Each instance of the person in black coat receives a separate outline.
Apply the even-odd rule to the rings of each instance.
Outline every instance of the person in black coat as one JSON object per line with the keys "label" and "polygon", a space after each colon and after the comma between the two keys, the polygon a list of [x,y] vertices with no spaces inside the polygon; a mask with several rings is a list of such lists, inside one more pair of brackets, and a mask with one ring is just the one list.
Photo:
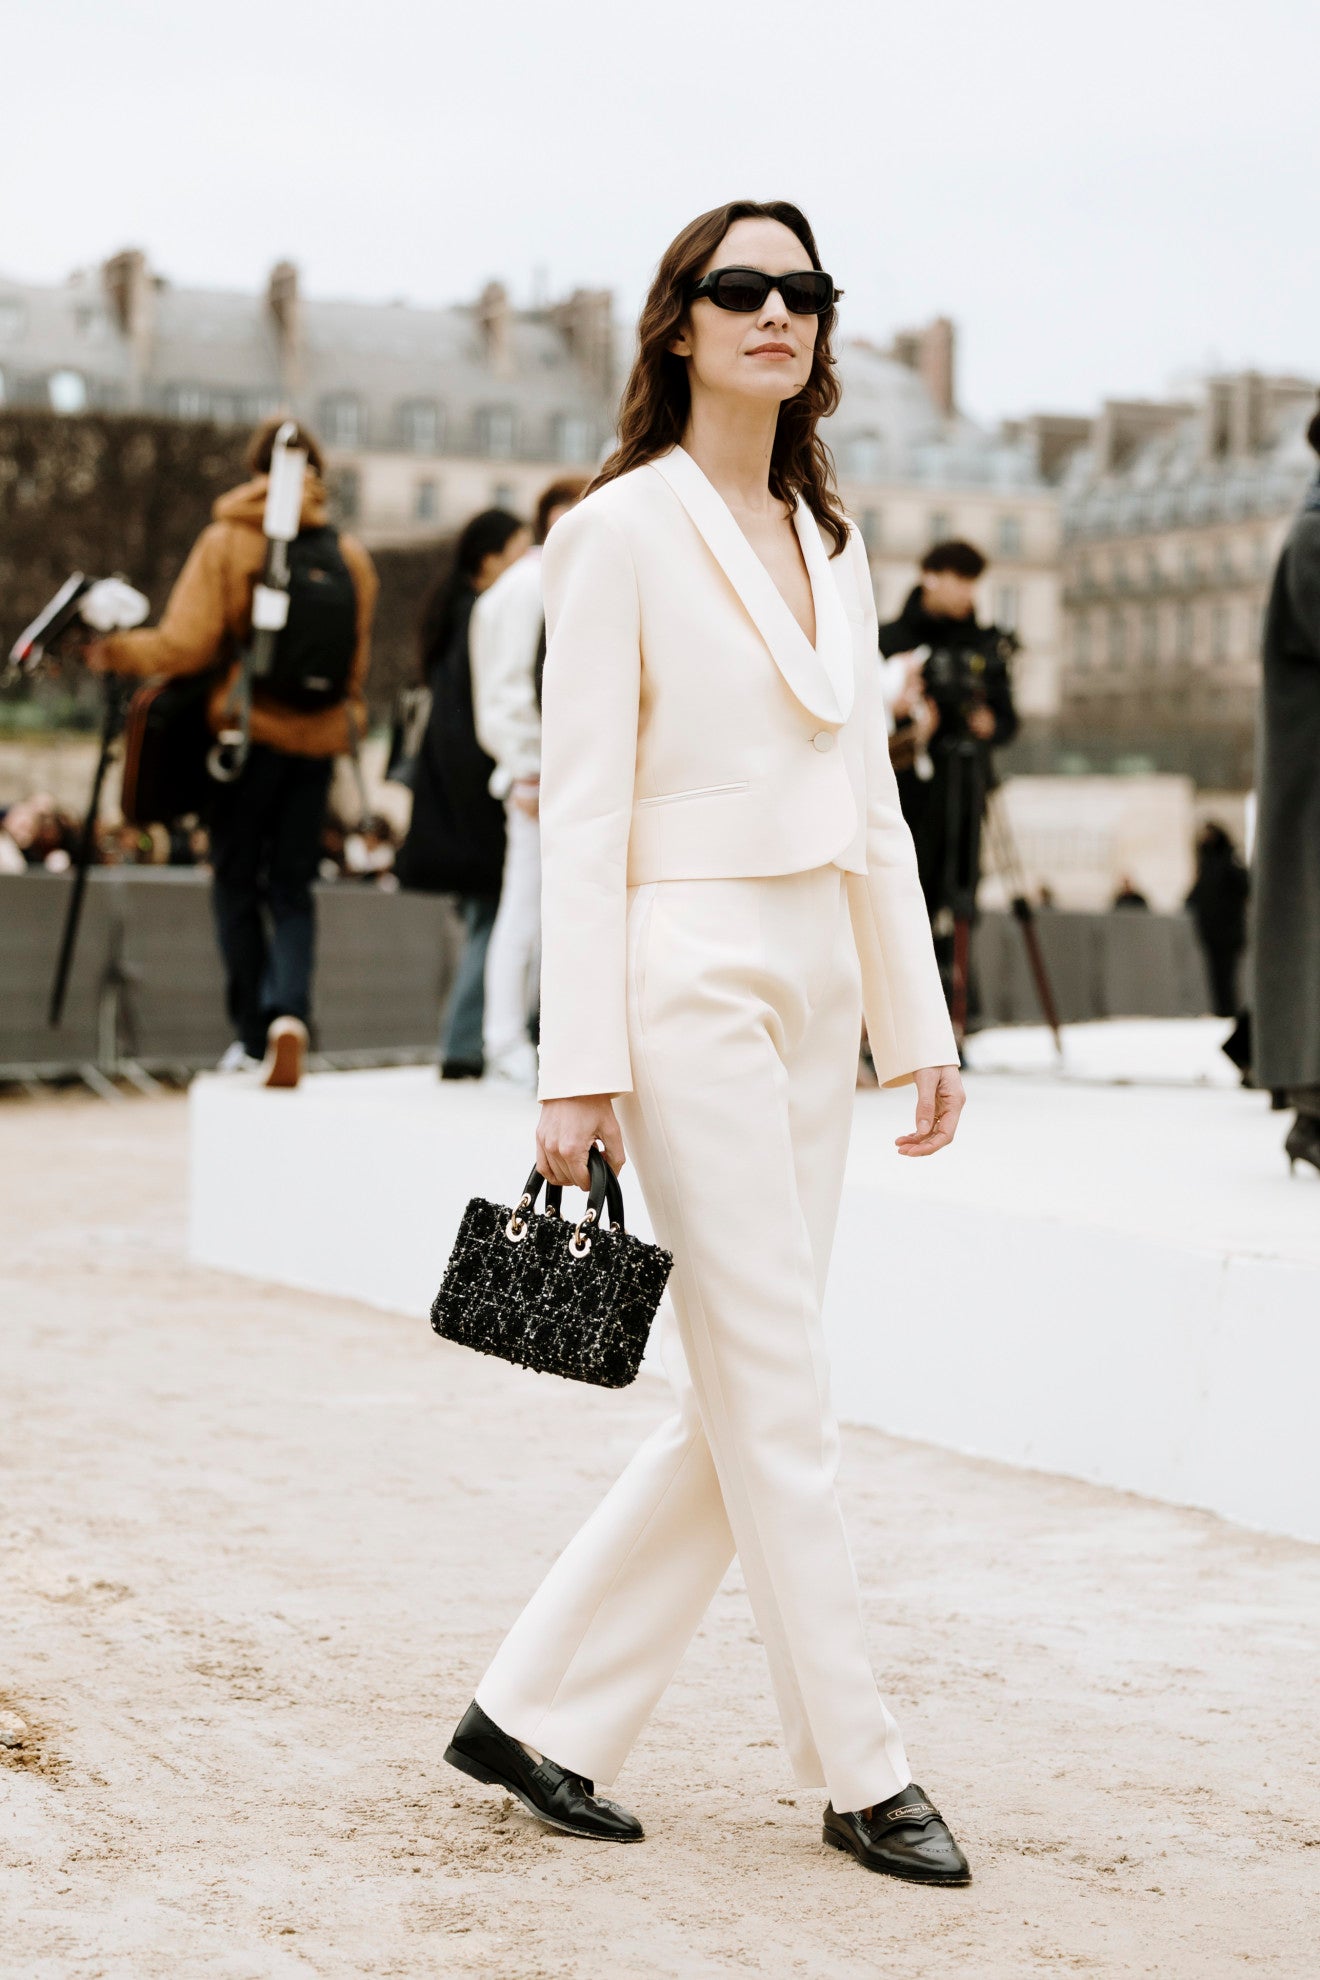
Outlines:
{"label": "person in black coat", "polygon": [[[1257,770],[1258,809],[1252,886],[1253,1075],[1256,1086],[1287,1094],[1298,1115],[1285,1144],[1290,1161],[1305,1160],[1320,1168],[1320,475],[1316,475],[1284,545],[1274,578],[1265,624]],[[1320,410],[1307,429],[1310,445],[1320,455]]]}
{"label": "person in black coat", "polygon": [[[1008,664],[1017,641],[999,627],[981,625],[975,615],[975,589],[988,561],[974,545],[957,539],[936,543],[921,560],[920,577],[897,618],[879,628],[879,649],[886,659],[927,649],[919,685],[924,704],[918,732],[930,731],[924,748],[899,753],[896,770],[901,806],[914,838],[921,882],[946,983],[950,984],[954,916],[971,915],[979,866],[979,838],[984,804],[993,780],[990,751],[1011,741],[1019,728]],[[911,767],[900,767],[904,755],[915,755]]]}
{"label": "person in black coat", "polygon": [[1218,824],[1206,823],[1197,841],[1196,878],[1185,905],[1193,917],[1206,961],[1214,1012],[1219,1017],[1236,1017],[1239,1011],[1238,974],[1245,945],[1249,876],[1229,835]]}
{"label": "person in black coat", "polygon": [[431,709],[413,775],[414,802],[410,827],[395,867],[403,887],[455,895],[466,935],[441,1033],[441,1075],[446,1078],[480,1077],[483,1070],[484,973],[486,949],[498,906],[505,849],[504,807],[488,790],[494,765],[477,740],[474,726],[468,628],[475,600],[528,548],[527,526],[505,509],[490,509],[472,518],[458,537],[451,568],[438,582],[424,607],[420,635],[423,680],[431,693]]}

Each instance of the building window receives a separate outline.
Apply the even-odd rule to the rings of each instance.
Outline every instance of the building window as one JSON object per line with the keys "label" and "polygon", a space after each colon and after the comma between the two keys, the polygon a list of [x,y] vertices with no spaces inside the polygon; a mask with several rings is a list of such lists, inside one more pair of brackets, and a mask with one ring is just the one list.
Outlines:
{"label": "building window", "polygon": [[108,320],[105,313],[99,306],[92,304],[80,304],[74,310],[74,322],[76,334],[90,342],[104,342],[108,331]]}
{"label": "building window", "polygon": [[554,448],[555,458],[567,464],[580,465],[591,462],[594,452],[594,434],[591,421],[582,415],[559,415],[554,422]]}
{"label": "building window", "polygon": [[433,522],[439,515],[439,487],[436,479],[428,477],[418,480],[414,488],[413,514],[416,521],[423,522]]}
{"label": "building window", "polygon": [[861,511],[859,524],[864,544],[868,552],[872,554],[879,548],[882,538],[882,513],[876,508],[866,508]]}
{"label": "building window", "polygon": [[365,420],[361,403],[353,394],[335,394],[322,399],[320,413],[321,437],[327,445],[335,447],[358,448],[365,442]]}
{"label": "building window", "polygon": [[358,518],[361,502],[361,482],[357,470],[351,467],[339,466],[331,470],[329,481],[330,506],[335,520],[344,523],[352,522]]}
{"label": "building window", "polygon": [[414,400],[405,402],[400,409],[400,435],[403,449],[416,454],[433,455],[439,451],[441,428],[439,408],[433,400]]}
{"label": "building window", "polygon": [[62,414],[75,414],[83,412],[87,408],[88,396],[86,380],[80,372],[68,369],[62,369],[51,373],[47,381],[49,400],[52,410]]}
{"label": "building window", "polygon": [[1143,665],[1147,667],[1154,667],[1159,661],[1159,628],[1158,613],[1154,607],[1148,607],[1143,610],[1141,617],[1141,654]]}
{"label": "building window", "polygon": [[1191,585],[1199,582],[1200,574],[1199,560],[1195,548],[1191,546],[1186,546],[1183,552],[1182,564],[1184,581]]}
{"label": "building window", "polygon": [[513,457],[515,438],[515,417],[512,407],[486,407],[478,412],[478,443],[481,452],[491,458],[504,459]]}
{"label": "building window", "polygon": [[1162,582],[1162,573],[1159,559],[1156,553],[1148,552],[1146,561],[1147,567],[1146,573],[1148,587],[1153,590],[1158,590]]}
{"label": "building window", "polygon": [[1217,545],[1216,566],[1219,577],[1226,582],[1232,582],[1235,576],[1232,546],[1226,541],[1222,541]]}
{"label": "building window", "polygon": [[494,507],[501,508],[516,514],[516,493],[512,485],[505,482],[498,482],[492,485],[491,502]]}
{"label": "building window", "polygon": [[1221,603],[1214,606],[1211,613],[1211,653],[1214,663],[1221,664],[1227,660],[1229,645],[1229,615],[1227,606]]}
{"label": "building window", "polygon": [[1090,668],[1092,655],[1091,625],[1089,616],[1081,613],[1076,621],[1074,631],[1074,660],[1078,671],[1085,671]]}
{"label": "building window", "polygon": [[848,458],[849,472],[862,481],[875,481],[881,479],[883,474],[883,441],[877,434],[862,434],[854,437],[848,444]]}
{"label": "building window", "polygon": [[1001,514],[998,520],[997,539],[998,551],[1001,556],[1015,558],[1022,554],[1023,535],[1021,518],[1014,514]]}
{"label": "building window", "polygon": [[177,419],[202,420],[210,416],[210,403],[208,395],[198,387],[187,385],[175,385],[167,388],[165,395],[165,404],[168,415]]}
{"label": "building window", "polygon": [[1194,620],[1191,605],[1183,604],[1177,608],[1175,640],[1177,659],[1184,664],[1191,661],[1194,642]]}
{"label": "building window", "polygon": [[1019,588],[1015,585],[1001,585],[996,587],[994,597],[994,622],[1005,631],[1013,631],[1017,629],[1019,610]]}
{"label": "building window", "polygon": [[20,337],[25,327],[26,314],[22,300],[15,297],[0,297],[0,340],[11,341]]}
{"label": "building window", "polygon": [[1126,658],[1126,631],[1124,615],[1119,611],[1111,611],[1108,618],[1108,659],[1111,667],[1121,669]]}
{"label": "building window", "polygon": [[949,513],[941,511],[930,512],[928,520],[928,542],[932,545],[949,539],[951,535],[951,523]]}

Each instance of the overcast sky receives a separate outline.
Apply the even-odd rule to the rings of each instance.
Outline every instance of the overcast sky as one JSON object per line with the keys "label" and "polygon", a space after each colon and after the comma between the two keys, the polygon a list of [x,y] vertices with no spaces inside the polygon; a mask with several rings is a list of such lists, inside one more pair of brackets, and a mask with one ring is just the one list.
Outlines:
{"label": "overcast sky", "polygon": [[1320,375],[1320,242],[1317,227],[1320,0],[995,0],[752,0],[356,0],[230,0],[209,8],[168,0],[33,0],[7,13],[0,273],[48,281],[132,243],[176,282],[253,289],[276,258],[294,258],[314,295],[441,302],[468,299],[492,275],[528,300],[540,270],[552,289],[608,285],[632,315],[663,244],[693,214],[730,197],[794,198],[812,218],[827,266],[845,290],[843,333],[877,337],[944,312],[960,326],[962,401],[977,415],[1091,408],[1101,396],[1157,394],[1210,367],[1247,364]]}

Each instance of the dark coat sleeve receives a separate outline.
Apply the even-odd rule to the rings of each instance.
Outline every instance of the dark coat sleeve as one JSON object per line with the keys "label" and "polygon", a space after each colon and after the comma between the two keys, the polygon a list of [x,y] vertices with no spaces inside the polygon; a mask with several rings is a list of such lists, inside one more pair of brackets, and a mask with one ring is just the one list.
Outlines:
{"label": "dark coat sleeve", "polygon": [[1002,653],[995,652],[989,660],[984,681],[984,690],[987,704],[995,718],[995,730],[991,741],[994,746],[1004,746],[1014,739],[1020,726],[1013,695],[1010,668]]}
{"label": "dark coat sleeve", "polygon": [[1285,573],[1286,591],[1297,647],[1320,661],[1320,512],[1302,516],[1296,526],[1286,552]]}

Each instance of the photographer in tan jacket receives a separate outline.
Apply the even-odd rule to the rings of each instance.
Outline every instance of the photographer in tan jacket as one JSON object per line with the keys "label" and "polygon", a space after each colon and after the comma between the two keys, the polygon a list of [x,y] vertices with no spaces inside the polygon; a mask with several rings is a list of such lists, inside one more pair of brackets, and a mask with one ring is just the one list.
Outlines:
{"label": "photographer in tan jacket", "polygon": [[[209,813],[216,924],[226,975],[227,1008],[237,1036],[220,1063],[224,1070],[264,1069],[267,1085],[297,1085],[306,1048],[314,953],[313,893],[334,756],[353,749],[366,728],[365,686],[378,581],[363,546],[328,528],[321,448],[301,427],[292,442],[309,456],[296,546],[308,581],[328,602],[317,614],[347,659],[343,696],[324,707],[295,706],[271,687],[253,686],[249,757],[235,782],[215,785]],[[141,677],[182,676],[217,670],[208,703],[209,724],[217,735],[225,724],[250,631],[253,592],[267,551],[262,527],[273,441],[282,421],[274,418],[256,430],[247,454],[254,478],[219,498],[176,583],[158,627],[112,635],[87,650],[92,668]]]}

